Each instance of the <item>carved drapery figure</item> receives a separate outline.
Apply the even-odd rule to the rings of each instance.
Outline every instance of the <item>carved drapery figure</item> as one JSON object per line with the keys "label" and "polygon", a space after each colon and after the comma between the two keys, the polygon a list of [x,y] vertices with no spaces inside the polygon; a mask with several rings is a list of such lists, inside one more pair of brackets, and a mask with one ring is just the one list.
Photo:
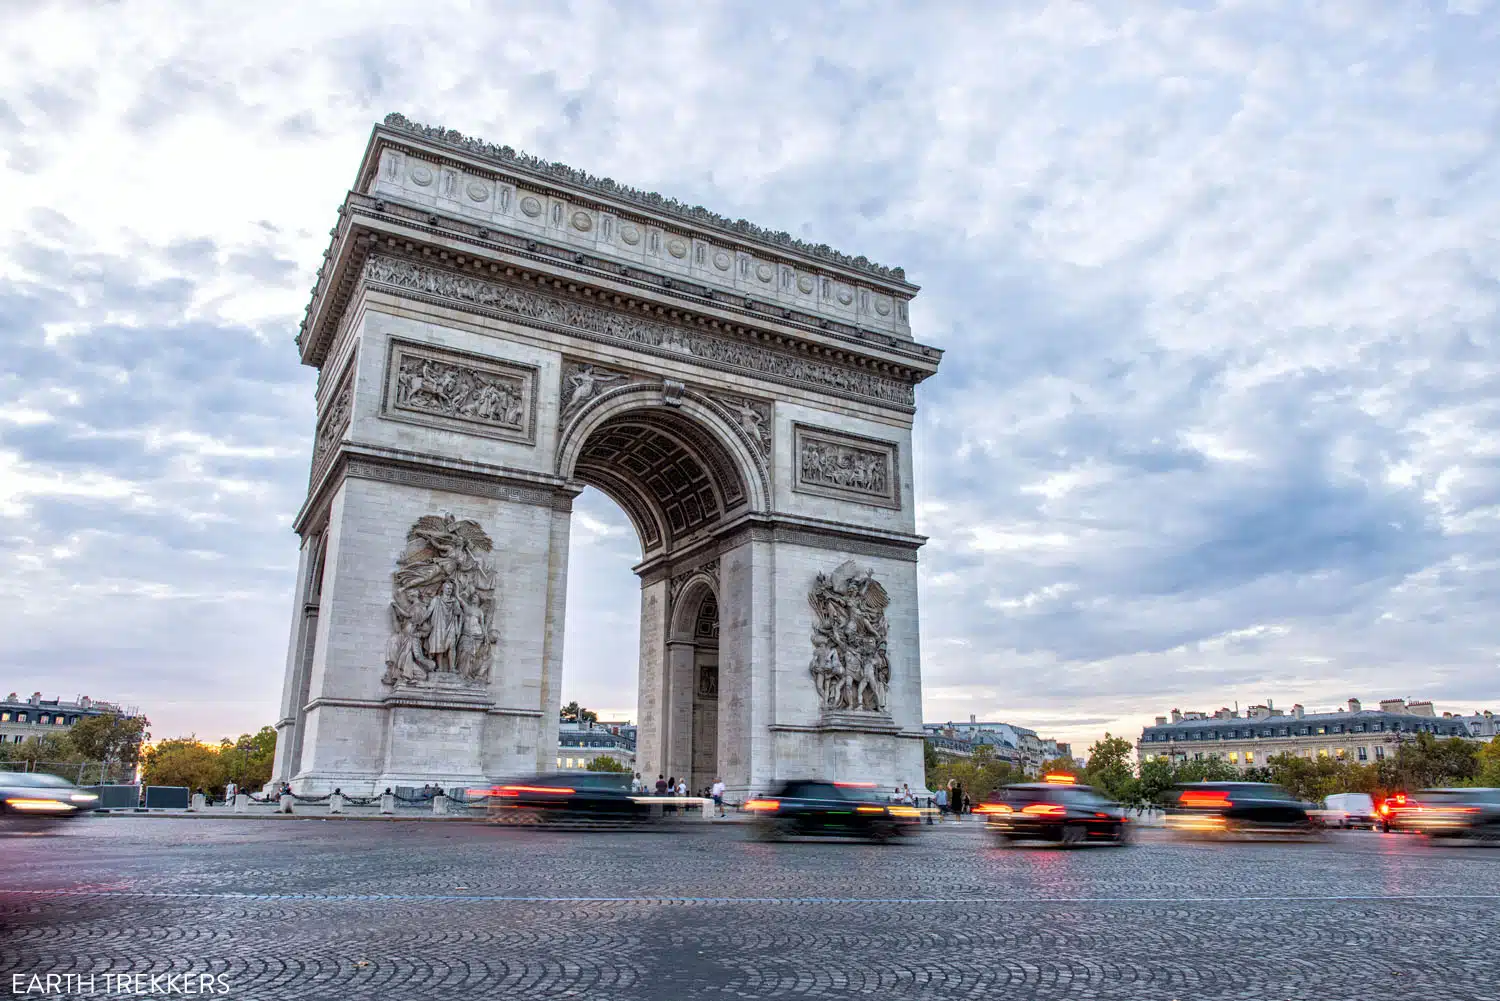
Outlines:
{"label": "carved drapery figure", "polygon": [[422,683],[438,673],[482,684],[489,680],[494,646],[499,637],[493,628],[495,579],[489,556],[493,543],[476,522],[447,515],[420,518],[408,532],[406,548],[393,575],[394,587],[392,603],[393,635],[387,643],[385,685]]}
{"label": "carved drapery figure", "polygon": [[850,559],[828,574],[818,574],[808,595],[814,612],[813,655],[810,667],[823,710],[887,712],[890,671],[888,656],[886,608],[890,600],[883,586],[874,579],[872,569],[860,567]]}
{"label": "carved drapery figure", "polygon": [[566,374],[565,379],[571,393],[563,409],[567,413],[588,402],[609,383],[627,377],[621,374],[598,368],[590,364],[579,364]]}

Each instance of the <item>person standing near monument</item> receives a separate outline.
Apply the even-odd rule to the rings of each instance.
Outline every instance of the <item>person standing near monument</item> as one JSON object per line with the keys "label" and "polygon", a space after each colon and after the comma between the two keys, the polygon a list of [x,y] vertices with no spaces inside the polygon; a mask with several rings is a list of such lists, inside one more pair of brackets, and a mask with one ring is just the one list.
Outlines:
{"label": "person standing near monument", "polygon": [[714,804],[716,816],[721,817],[725,816],[723,801],[725,790],[725,784],[721,778],[716,777],[710,789],[710,795]]}

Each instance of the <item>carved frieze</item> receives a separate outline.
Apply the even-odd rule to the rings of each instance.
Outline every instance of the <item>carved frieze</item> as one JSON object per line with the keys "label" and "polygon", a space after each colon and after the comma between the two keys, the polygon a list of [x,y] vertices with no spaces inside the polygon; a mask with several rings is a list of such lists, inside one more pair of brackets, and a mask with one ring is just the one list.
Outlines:
{"label": "carved frieze", "polygon": [[492,541],[475,520],[456,520],[452,514],[422,516],[409,530],[406,547],[393,574],[392,635],[386,646],[384,685],[421,685],[430,681],[465,682],[482,686],[489,681],[494,647],[500,635],[493,629],[496,575],[491,561]]}
{"label": "carved frieze", "polygon": [[317,423],[311,471],[311,478],[315,480],[333,456],[337,442],[345,436],[351,420],[354,367],[352,358],[346,368],[338,388],[334,391]]}
{"label": "carved frieze", "polygon": [[745,397],[710,392],[710,398],[724,409],[736,424],[742,429],[746,436],[757,448],[762,456],[769,457],[772,450],[772,409],[769,403]]}
{"label": "carved frieze", "polygon": [[874,579],[873,571],[848,559],[829,574],[817,573],[809,592],[809,602],[815,614],[812,635],[813,654],[810,669],[824,712],[887,712],[891,673],[887,640],[888,626],[886,611],[890,598],[881,584]]}
{"label": "carved frieze", "polygon": [[684,587],[692,578],[700,574],[706,575],[715,582],[716,587],[719,579],[720,560],[716,557],[699,566],[673,575],[669,583],[669,590],[670,598],[674,603]]}
{"label": "carved frieze", "polygon": [[535,383],[536,369],[418,343],[392,339],[390,348],[383,413],[386,418],[463,431],[469,433],[530,443],[534,440]]}
{"label": "carved frieze", "polygon": [[898,479],[897,444],[821,428],[816,428],[798,424],[794,426],[794,490],[885,507],[900,508]]}
{"label": "carved frieze", "polygon": [[393,257],[373,255],[365,262],[364,280],[427,295],[468,302],[537,323],[545,323],[584,335],[619,341],[691,357],[704,364],[872,399],[905,407],[914,406],[914,387],[909,383],[855,367],[821,362],[796,354],[672,324],[583,302],[544,294]]}

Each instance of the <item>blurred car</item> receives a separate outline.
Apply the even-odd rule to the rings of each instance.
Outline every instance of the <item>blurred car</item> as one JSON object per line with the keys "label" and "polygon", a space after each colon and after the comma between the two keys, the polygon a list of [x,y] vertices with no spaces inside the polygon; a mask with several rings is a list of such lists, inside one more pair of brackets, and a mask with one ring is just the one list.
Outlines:
{"label": "blurred car", "polygon": [[884,802],[879,799],[872,783],[833,782],[818,780],[793,780],[780,783],[770,794],[747,800],[742,807],[754,815],[754,833],[763,840],[778,840],[794,836],[819,836],[850,837],[883,842],[917,830],[923,814],[916,806]]}
{"label": "blurred car", "polygon": [[1174,789],[1167,809],[1166,826],[1176,831],[1207,836],[1269,834],[1313,836],[1321,829],[1308,805],[1275,784],[1246,782],[1201,782],[1181,785]]}
{"label": "blurred car", "polygon": [[973,808],[973,812],[985,817],[986,829],[1003,843],[1036,840],[1072,845],[1091,843],[1128,844],[1131,828],[1123,807],[1105,797],[1090,786],[1077,784],[1071,776],[1050,776],[1042,783],[1024,783],[1007,786],[994,798]]}
{"label": "blurred car", "polygon": [[1404,828],[1433,837],[1466,837],[1500,841],[1500,788],[1436,788],[1419,791],[1410,797],[1411,804],[1399,814],[1401,824]]}
{"label": "blurred car", "polygon": [[488,796],[488,818],[493,823],[515,826],[545,826],[606,829],[645,826],[660,818],[664,807],[663,803],[652,805],[649,798],[633,794],[630,775],[614,773],[572,772],[539,775],[485,789],[468,790],[471,796]]}
{"label": "blurred car", "polygon": [[1379,814],[1378,823],[1380,831],[1388,833],[1410,830],[1402,825],[1402,819],[1407,811],[1416,809],[1416,803],[1403,792],[1397,792],[1382,799],[1377,809]]}
{"label": "blurred car", "polygon": [[1343,829],[1365,829],[1372,830],[1377,826],[1378,816],[1374,801],[1370,795],[1362,793],[1342,793],[1326,796],[1324,809],[1321,813],[1321,819],[1325,826]]}
{"label": "blurred car", "polygon": [[0,815],[9,818],[34,817],[74,817],[97,809],[99,800],[96,794],[85,791],[66,779],[42,772],[0,772]]}

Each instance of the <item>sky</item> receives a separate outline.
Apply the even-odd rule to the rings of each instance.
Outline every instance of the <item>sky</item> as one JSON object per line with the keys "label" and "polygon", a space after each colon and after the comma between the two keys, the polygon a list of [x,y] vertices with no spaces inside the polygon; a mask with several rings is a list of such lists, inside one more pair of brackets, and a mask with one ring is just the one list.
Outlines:
{"label": "sky", "polygon": [[[300,366],[293,341],[323,249],[374,122],[394,110],[903,268],[922,289],[910,312],[917,339],[946,350],[941,372],[918,389],[916,460],[925,719],[1003,719],[1084,745],[1108,731],[1133,735],[1157,713],[1262,702],[1330,708],[1348,698],[1425,697],[1450,710],[1500,706],[1500,15],[1492,2],[875,3],[364,3],[0,4],[0,622],[0,690],[119,700],[148,712],[156,737],[238,735],[276,719],[298,546],[289,524],[307,488],[315,372]],[[609,715],[634,716],[639,544],[619,508],[590,489],[574,512],[563,694]]]}

